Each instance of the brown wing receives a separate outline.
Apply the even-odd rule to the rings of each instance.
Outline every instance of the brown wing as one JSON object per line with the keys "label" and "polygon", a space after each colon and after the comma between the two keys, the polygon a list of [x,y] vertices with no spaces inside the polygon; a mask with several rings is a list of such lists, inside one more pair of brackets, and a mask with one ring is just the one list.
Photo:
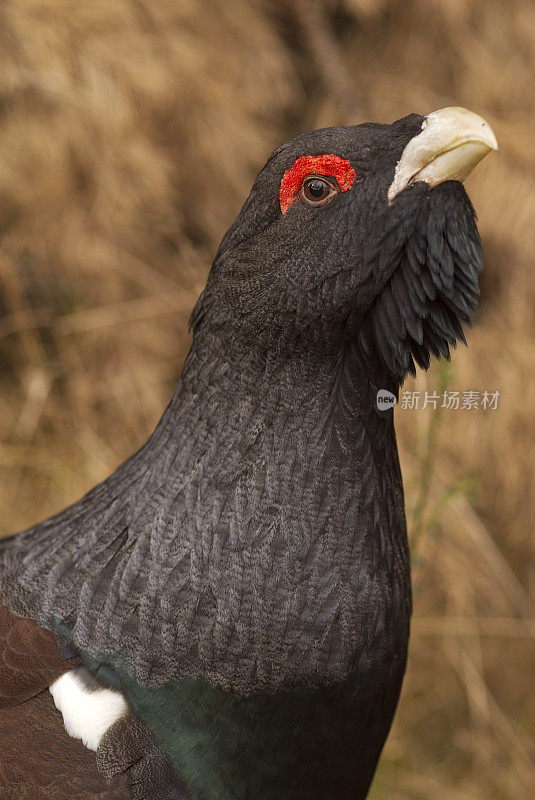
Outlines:
{"label": "brown wing", "polygon": [[117,776],[110,784],[98,771],[94,753],[83,746],[81,742],[68,736],[63,727],[61,714],[57,711],[49,691],[44,691],[18,705],[0,710],[0,800],[130,800],[129,781],[126,776]]}
{"label": "brown wing", "polygon": [[11,612],[0,594],[0,800],[130,800],[127,778],[118,778],[110,785],[98,771],[94,753],[84,747],[82,743],[68,735],[63,726],[63,720],[47,689],[50,684],[75,665],[75,660],[62,658],[57,638],[54,634],[40,627],[32,619],[24,619]]}
{"label": "brown wing", "polygon": [[57,637],[51,632],[40,628],[33,620],[20,617],[12,613],[0,594],[0,800],[131,800],[127,776],[116,777],[110,785],[98,771],[94,754],[66,733],[61,715],[54,705],[48,686],[62,674],[76,666],[76,659],[62,659]]}
{"label": "brown wing", "polygon": [[112,726],[103,738],[96,756],[78,740],[70,737],[65,731],[61,714],[55,707],[47,687],[62,674],[77,665],[78,659],[63,659],[57,638],[52,632],[42,629],[32,620],[12,614],[0,592],[0,800],[189,800],[185,788],[143,724],[129,713]]}
{"label": "brown wing", "polygon": [[33,620],[17,616],[10,611],[2,595],[0,593],[0,709],[16,705],[34,696],[45,689],[59,676],[73,667],[76,662],[72,660],[65,660],[61,658],[57,637],[51,632],[40,627]]}

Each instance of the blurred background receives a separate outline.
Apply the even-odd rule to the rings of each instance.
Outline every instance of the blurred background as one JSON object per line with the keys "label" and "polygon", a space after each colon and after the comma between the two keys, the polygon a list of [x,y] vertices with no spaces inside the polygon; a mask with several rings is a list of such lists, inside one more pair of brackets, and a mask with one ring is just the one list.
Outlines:
{"label": "blurred background", "polygon": [[535,507],[533,496],[535,449],[535,279],[534,85],[535,5],[531,0],[195,0],[4,0],[0,13],[3,65],[0,88],[3,123],[1,198],[3,234],[0,267],[0,501],[2,534],[25,527],[79,497],[141,444],[153,428],[174,389],[189,343],[188,318],[222,235],[238,211],[253,178],[275,145],[301,132],[324,125],[393,120],[414,111],[420,113],[459,104],[484,116],[496,132],[501,147],[478,167],[467,186],[478,212],[486,259],[480,313],[466,348],[403,387],[408,391],[500,391],[497,410],[396,410],[414,565],[414,619],[408,670],[399,710],[372,789],[372,800],[522,800],[535,797]]}

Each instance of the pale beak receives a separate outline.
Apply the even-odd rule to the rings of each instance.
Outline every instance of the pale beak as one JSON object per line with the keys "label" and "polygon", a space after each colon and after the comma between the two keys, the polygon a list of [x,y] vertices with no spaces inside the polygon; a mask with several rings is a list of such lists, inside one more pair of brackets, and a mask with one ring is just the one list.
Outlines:
{"label": "pale beak", "polygon": [[495,136],[489,125],[482,117],[461,107],[451,107],[436,111],[425,117],[421,133],[412,138],[405,148],[395,170],[394,179],[388,191],[389,203],[406,187],[418,181],[424,181],[432,187],[449,180],[464,181],[480,160],[491,150],[498,150],[498,144]]}

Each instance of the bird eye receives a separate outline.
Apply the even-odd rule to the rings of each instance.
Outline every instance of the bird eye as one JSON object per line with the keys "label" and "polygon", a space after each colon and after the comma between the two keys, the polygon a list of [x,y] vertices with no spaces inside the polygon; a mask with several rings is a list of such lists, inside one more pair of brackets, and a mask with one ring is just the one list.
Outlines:
{"label": "bird eye", "polygon": [[309,205],[320,205],[338,192],[337,188],[324,178],[316,176],[308,176],[303,182],[301,188],[301,196]]}

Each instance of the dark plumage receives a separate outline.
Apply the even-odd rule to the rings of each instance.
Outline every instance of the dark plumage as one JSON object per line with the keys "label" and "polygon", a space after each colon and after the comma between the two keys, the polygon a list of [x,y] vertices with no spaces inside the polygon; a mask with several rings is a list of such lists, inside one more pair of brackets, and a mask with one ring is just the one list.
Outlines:
{"label": "dark plumage", "polygon": [[[329,128],[300,136],[274,152],[257,178],[244,207],[222,241],[207,283],[192,316],[194,340],[176,393],[150,440],[109,478],[74,505],[49,520],[0,543],[3,586],[13,610],[64,637],[100,683],[121,690],[155,751],[165,753],[158,774],[173,796],[217,800],[354,800],[365,797],[395,709],[405,667],[411,602],[408,548],[392,410],[380,411],[375,400],[379,388],[396,394],[406,372],[429,365],[430,355],[448,355],[476,307],[480,246],[472,207],[461,183],[429,174],[443,155],[438,145],[426,162],[417,149],[421,172],[399,177],[416,143],[427,142],[432,119],[413,114],[393,124]],[[448,138],[458,131],[446,113],[439,112]],[[110,776],[115,758],[102,755],[103,739],[98,756]],[[470,115],[474,143],[490,141],[476,136],[480,119]],[[470,159],[459,141],[455,162]],[[163,797],[146,788],[144,797]]]}

